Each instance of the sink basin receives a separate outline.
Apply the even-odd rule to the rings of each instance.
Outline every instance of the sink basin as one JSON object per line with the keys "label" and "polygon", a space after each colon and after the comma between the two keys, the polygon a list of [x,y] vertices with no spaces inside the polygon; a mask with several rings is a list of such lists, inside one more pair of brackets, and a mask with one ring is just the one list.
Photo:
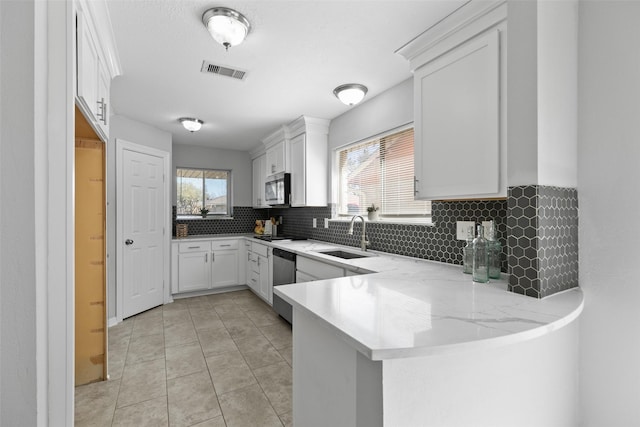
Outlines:
{"label": "sink basin", "polygon": [[320,253],[327,255],[344,259],[354,259],[368,257],[372,255],[343,251],[344,250],[329,250],[327,251],[317,251]]}

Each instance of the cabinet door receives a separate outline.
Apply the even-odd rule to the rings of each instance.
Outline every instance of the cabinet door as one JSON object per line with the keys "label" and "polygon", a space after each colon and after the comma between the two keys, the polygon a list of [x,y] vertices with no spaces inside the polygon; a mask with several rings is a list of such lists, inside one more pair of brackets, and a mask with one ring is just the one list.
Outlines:
{"label": "cabinet door", "polygon": [[305,134],[301,134],[291,140],[290,144],[291,166],[290,164],[291,182],[291,206],[306,206],[306,153]]}
{"label": "cabinet door", "polygon": [[212,287],[216,288],[234,285],[238,284],[238,250],[221,250],[212,252]]}
{"label": "cabinet door", "polygon": [[208,251],[204,252],[196,252],[180,253],[178,259],[178,288],[179,292],[187,292],[191,291],[209,289],[211,280],[210,254]]}
{"label": "cabinet door", "polygon": [[266,300],[270,303],[272,303],[272,295],[269,278],[270,274],[269,265],[269,259],[266,257],[258,256],[259,278],[259,294]]}
{"label": "cabinet door", "polygon": [[85,17],[82,13],[78,13],[77,20],[77,95],[82,107],[83,111],[89,120],[95,122],[97,119],[96,112],[98,109],[98,78],[99,56],[94,36]]}
{"label": "cabinet door", "polygon": [[416,70],[414,78],[415,152],[416,199],[458,198],[492,196],[501,195],[500,174],[500,146],[499,35],[496,31],[478,37],[445,55]]}
{"label": "cabinet door", "polygon": [[268,176],[286,171],[287,167],[286,156],[287,158],[287,150],[286,141],[282,141],[269,148],[266,153],[266,176]]}
{"label": "cabinet door", "polygon": [[252,203],[254,208],[262,208],[269,207],[266,203],[264,194],[265,192],[265,181],[266,175],[265,170],[266,158],[266,154],[258,157],[253,160],[252,168],[253,178],[253,199]]}

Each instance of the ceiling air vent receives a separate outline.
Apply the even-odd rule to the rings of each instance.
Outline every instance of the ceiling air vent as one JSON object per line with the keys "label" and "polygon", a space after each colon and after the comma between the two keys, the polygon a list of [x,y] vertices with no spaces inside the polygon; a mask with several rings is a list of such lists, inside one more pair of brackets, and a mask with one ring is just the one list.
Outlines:
{"label": "ceiling air vent", "polygon": [[246,75],[245,71],[238,70],[219,65],[214,64],[204,61],[200,72],[209,73],[234,78],[239,80],[243,80]]}

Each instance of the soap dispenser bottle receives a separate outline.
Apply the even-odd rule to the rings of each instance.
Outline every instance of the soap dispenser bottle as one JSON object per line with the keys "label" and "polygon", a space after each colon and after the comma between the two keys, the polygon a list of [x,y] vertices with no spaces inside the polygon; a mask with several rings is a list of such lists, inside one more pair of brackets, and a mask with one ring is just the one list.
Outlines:
{"label": "soap dispenser bottle", "polygon": [[477,225],[477,236],[473,241],[473,263],[472,278],[474,282],[482,283],[486,283],[489,281],[488,266],[488,246],[487,241],[484,236],[484,227],[481,225]]}
{"label": "soap dispenser bottle", "polygon": [[473,241],[475,234],[474,226],[469,226],[467,232],[466,246],[463,249],[463,273],[468,274],[472,274],[473,266]]}

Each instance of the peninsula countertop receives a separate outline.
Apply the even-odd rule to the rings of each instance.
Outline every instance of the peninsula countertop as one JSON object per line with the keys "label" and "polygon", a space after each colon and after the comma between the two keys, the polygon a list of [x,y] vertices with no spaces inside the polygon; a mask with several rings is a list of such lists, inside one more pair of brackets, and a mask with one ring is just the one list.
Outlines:
{"label": "peninsula countertop", "polygon": [[473,283],[470,275],[463,274],[460,266],[381,253],[367,252],[368,257],[348,260],[338,259],[318,252],[334,248],[357,252],[357,248],[346,248],[325,242],[309,241],[270,242],[270,246],[277,247],[305,256],[367,274],[311,282],[277,286],[273,291],[297,309],[304,311],[332,330],[365,356],[373,360],[379,360],[443,354],[471,349],[475,350],[513,344],[545,335],[566,325],[578,317],[583,307],[583,293],[578,287],[543,299],[536,299],[507,291],[507,283],[503,280],[495,280],[487,284]]}

